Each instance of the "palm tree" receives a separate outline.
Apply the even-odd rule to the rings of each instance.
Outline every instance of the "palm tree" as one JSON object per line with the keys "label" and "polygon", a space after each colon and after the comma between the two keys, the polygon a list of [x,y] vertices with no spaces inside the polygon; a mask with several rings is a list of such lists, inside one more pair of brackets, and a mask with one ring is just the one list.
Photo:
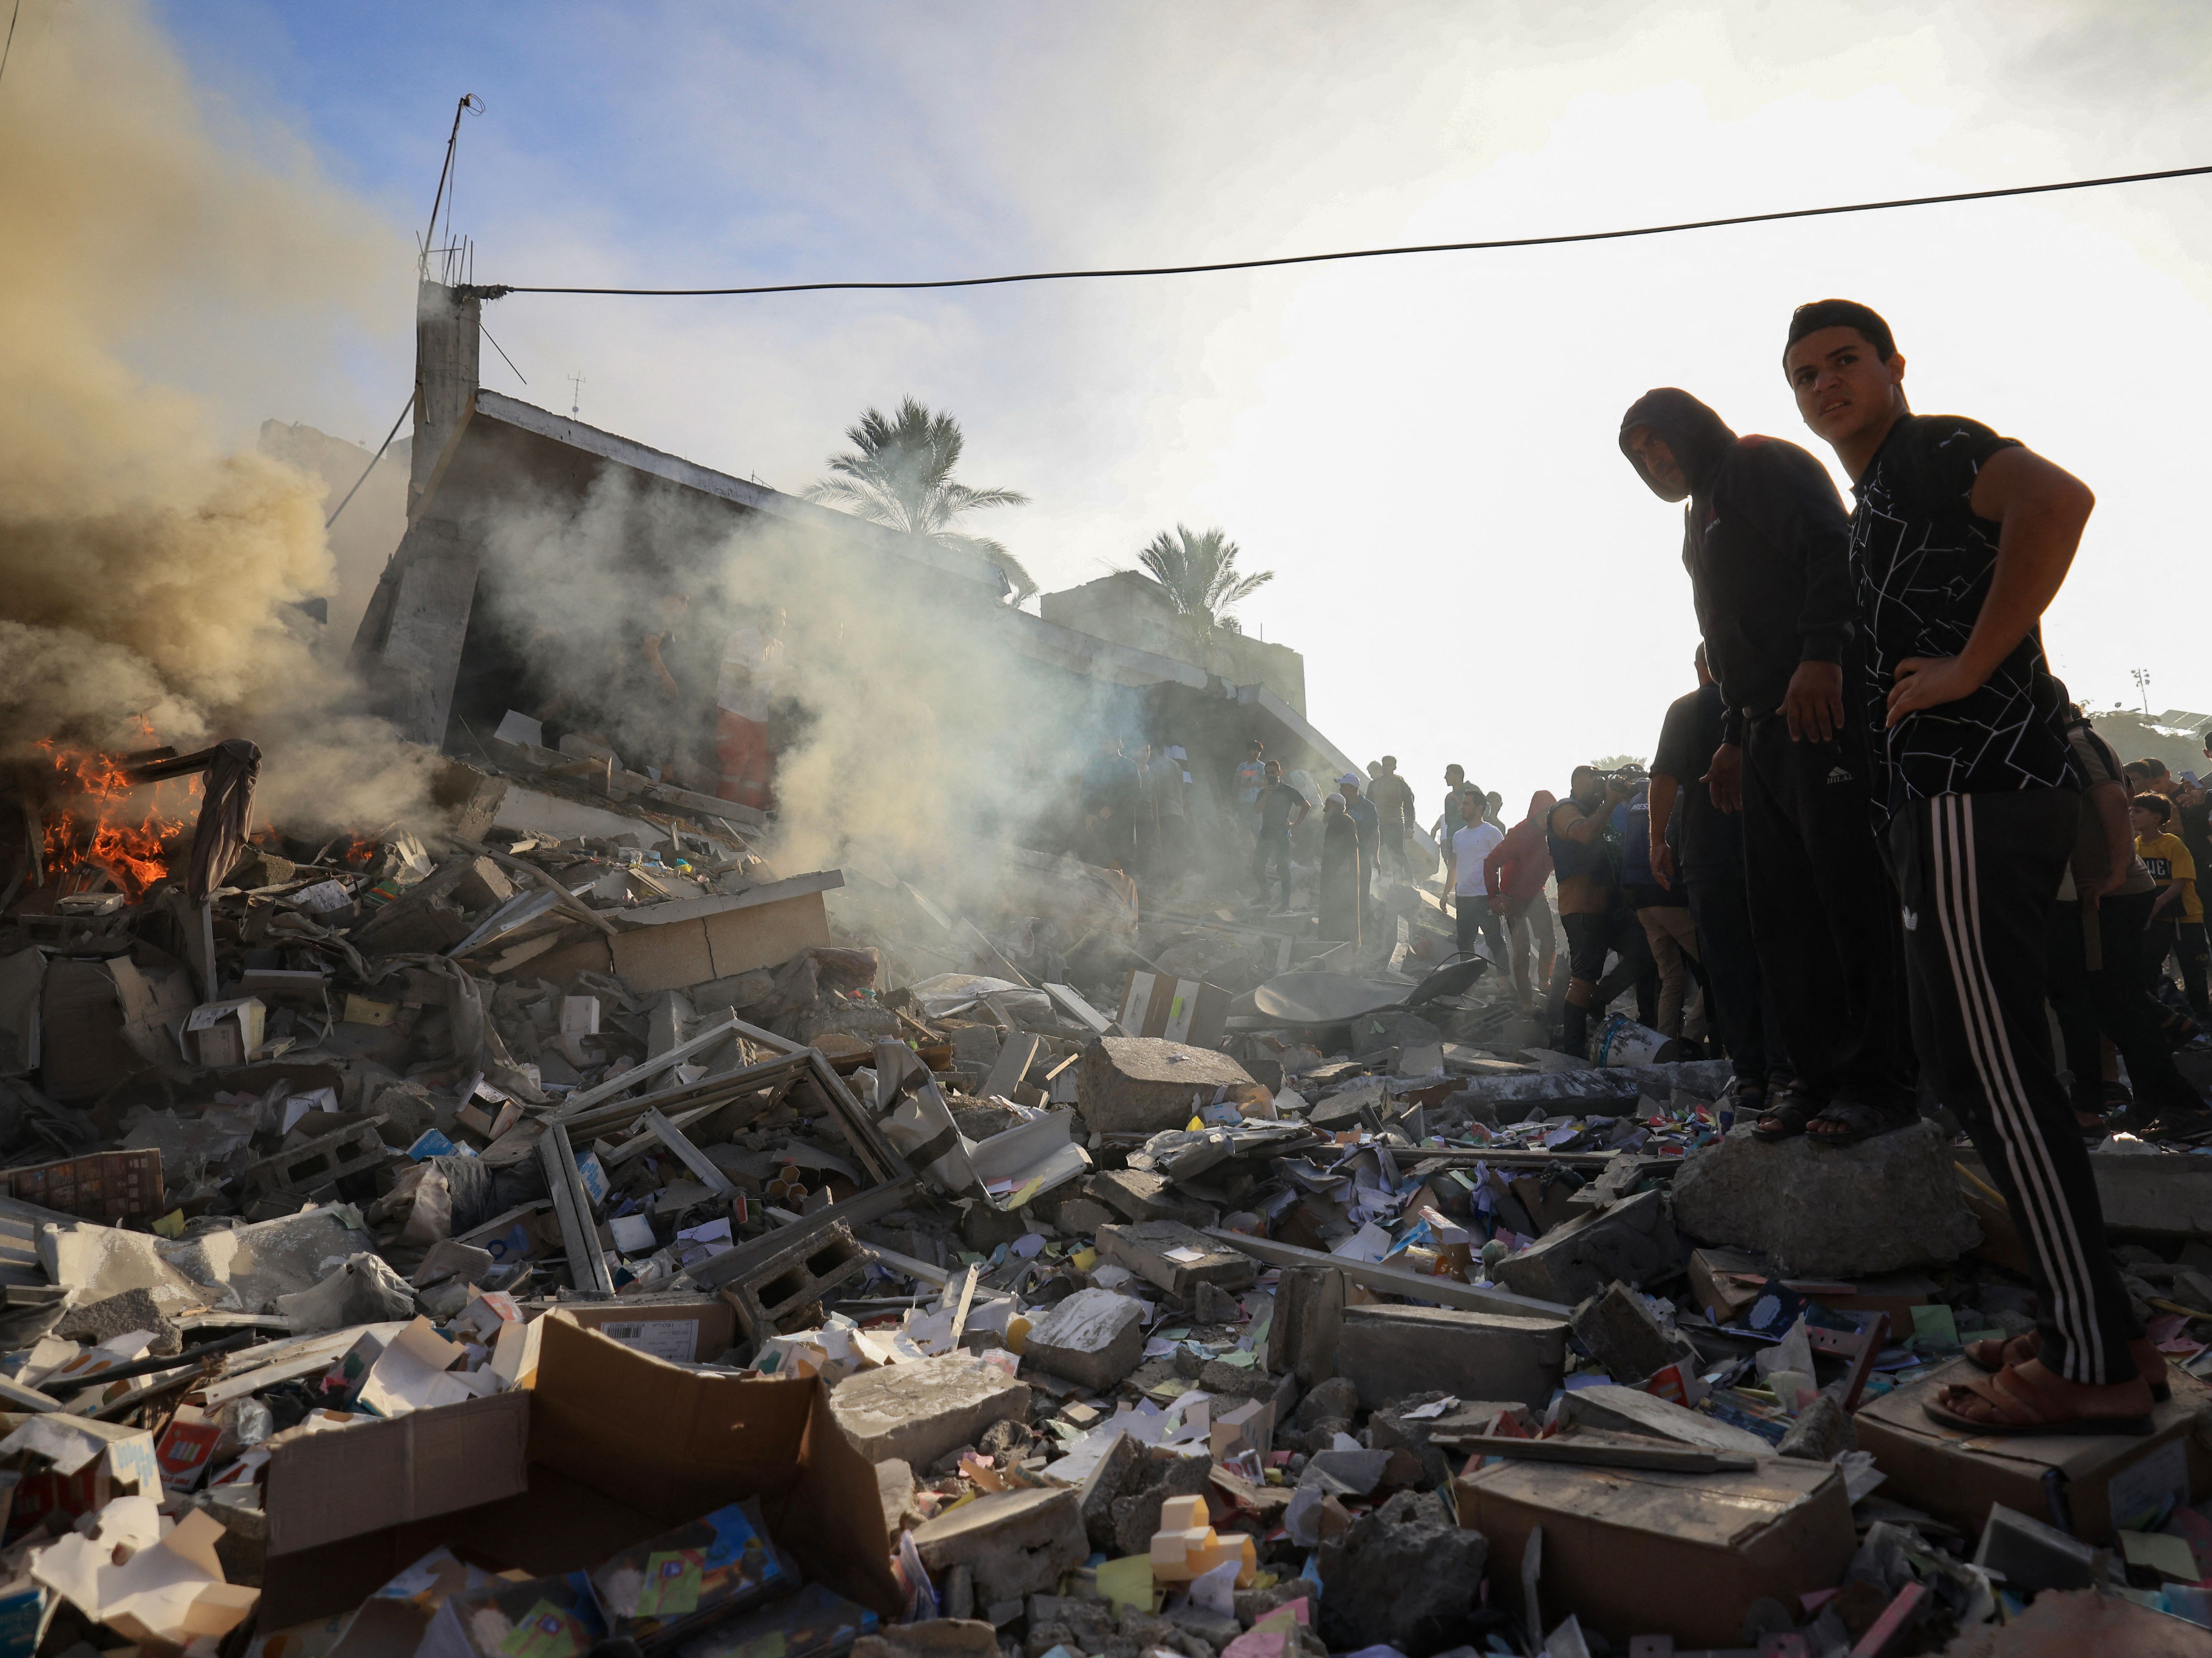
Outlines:
{"label": "palm tree", "polygon": [[1037,591],[1037,585],[1019,562],[997,540],[961,533],[951,526],[965,513],[992,507],[1027,504],[1029,496],[1006,488],[975,489],[955,481],[952,475],[963,453],[964,438],[959,422],[949,414],[934,412],[908,396],[892,418],[872,406],[846,434],[856,450],[831,457],[829,465],[836,477],[822,480],[805,491],[805,498],[988,561],[1000,567],[1013,589],[1010,602],[1018,604]]}
{"label": "palm tree", "polygon": [[1180,524],[1171,536],[1163,531],[1139,553],[1139,564],[1164,587],[1176,612],[1205,627],[1241,631],[1241,624],[1227,612],[1275,576],[1272,569],[1242,574],[1236,567],[1240,550],[1218,526],[1196,534]]}

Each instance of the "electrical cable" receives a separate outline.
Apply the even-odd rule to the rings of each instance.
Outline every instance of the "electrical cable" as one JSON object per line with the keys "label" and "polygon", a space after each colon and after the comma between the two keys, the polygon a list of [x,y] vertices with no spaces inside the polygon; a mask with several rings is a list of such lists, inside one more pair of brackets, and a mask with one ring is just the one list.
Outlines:
{"label": "electrical cable", "polygon": [[512,359],[483,326],[480,320],[479,326],[484,338],[492,344],[497,353],[524,386],[527,386],[528,381]]}
{"label": "electrical cable", "polygon": [[373,471],[396,436],[401,423],[406,420],[415,405],[412,393],[373,458],[367,469],[325,521],[325,531],[330,528]]}
{"label": "electrical cable", "polygon": [[3,76],[9,60],[12,53],[12,42],[21,9],[21,0],[16,0],[11,14],[4,46],[0,46],[0,76]]}
{"label": "electrical cable", "polygon": [[1049,270],[990,276],[908,281],[836,281],[719,288],[667,288],[490,284],[464,290],[480,298],[495,299],[518,293],[623,296],[701,296],[758,295],[801,292],[940,289],[1072,280],[1192,275],[1358,259],[1555,246],[1653,236],[1750,224],[2081,190],[2212,174],[2209,165],[2060,182],[1766,212],[1618,229],[1462,242],[1380,247],[1179,265]]}

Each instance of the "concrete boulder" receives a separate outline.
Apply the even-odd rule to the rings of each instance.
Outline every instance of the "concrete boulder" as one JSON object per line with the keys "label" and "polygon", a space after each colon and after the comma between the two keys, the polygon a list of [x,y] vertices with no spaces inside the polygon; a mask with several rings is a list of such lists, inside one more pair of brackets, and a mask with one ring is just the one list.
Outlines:
{"label": "concrete boulder", "polygon": [[1560,1304],[1563,1312],[1618,1281],[1632,1286],[1662,1278],[1680,1267],[1681,1255],[1660,1192],[1644,1192],[1598,1212],[1559,1224],[1530,1246],[1498,1261],[1492,1276],[1516,1294]]}
{"label": "concrete boulder", "polygon": [[1209,1102],[1221,1086],[1255,1085],[1243,1065],[1224,1053],[1158,1038],[1108,1036],[1095,1041],[1084,1052],[1078,1068],[1078,1108],[1086,1126],[1094,1133],[1151,1133],[1184,1127],[1195,1113],[1194,1105]]}
{"label": "concrete boulder", "polygon": [[1136,1366],[1145,1345],[1143,1303],[1107,1289],[1083,1289],[1056,1305],[1033,1326],[1025,1339],[1024,1361],[1098,1393],[1110,1389]]}
{"label": "concrete boulder", "polygon": [[1803,1137],[1766,1145],[1754,1140],[1747,1124],[1686,1162],[1672,1186],[1675,1222],[1682,1231],[1705,1242],[1747,1248],[1771,1255],[1788,1274],[1851,1278],[1953,1261],[1980,1242],[1980,1228],[1963,1200],[1951,1148],[1935,1123],[1925,1121],[1847,1149],[1817,1148]]}
{"label": "concrete boulder", "polygon": [[936,1517],[915,1530],[912,1539],[926,1567],[934,1575],[956,1565],[970,1569],[979,1604],[993,1605],[1053,1590],[1064,1572],[1083,1564],[1089,1548],[1075,1491],[1039,1488],[987,1494]]}
{"label": "concrete boulder", "polygon": [[850,1441],[871,1463],[894,1458],[926,1468],[951,1450],[973,1443],[993,1422],[1027,1418],[1031,1392],[1027,1384],[1009,1379],[994,1365],[965,1354],[953,1355],[892,1365],[849,1378],[830,1394],[830,1411]]}
{"label": "concrete boulder", "polygon": [[1474,1620],[1488,1546],[1480,1533],[1457,1526],[1436,1494],[1405,1491],[1357,1520],[1341,1537],[1322,1543],[1320,1552],[1322,1632],[1332,1651],[1387,1644],[1410,1658],[1420,1658],[1478,1640]]}

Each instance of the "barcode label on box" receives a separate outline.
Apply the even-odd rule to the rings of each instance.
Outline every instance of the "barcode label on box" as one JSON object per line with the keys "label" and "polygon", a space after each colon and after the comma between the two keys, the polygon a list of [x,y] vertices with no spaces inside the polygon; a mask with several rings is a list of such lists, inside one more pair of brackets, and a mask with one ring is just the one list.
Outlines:
{"label": "barcode label on box", "polygon": [[644,1321],[609,1321],[597,1327],[599,1333],[626,1346],[652,1357],[687,1364],[695,1360],[698,1327],[696,1321],[688,1319],[661,1319]]}

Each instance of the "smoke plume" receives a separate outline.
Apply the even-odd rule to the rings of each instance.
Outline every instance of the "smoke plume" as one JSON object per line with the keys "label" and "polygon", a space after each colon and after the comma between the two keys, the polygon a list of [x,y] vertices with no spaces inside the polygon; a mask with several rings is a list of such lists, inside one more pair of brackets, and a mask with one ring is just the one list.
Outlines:
{"label": "smoke plume", "polygon": [[30,0],[0,97],[0,757],[44,737],[113,750],[246,735],[268,750],[266,808],[281,816],[287,800],[316,800],[322,822],[356,813],[388,818],[412,790],[402,756],[337,712],[342,692],[295,605],[333,586],[320,483],[264,455],[225,448],[205,383],[190,391],[149,382],[131,363],[157,343],[211,341],[205,355],[242,362],[270,341],[334,343],[337,331],[404,286],[408,253],[402,236],[311,170],[282,134],[251,133],[251,153],[200,104],[184,67],[138,4],[67,5]]}

